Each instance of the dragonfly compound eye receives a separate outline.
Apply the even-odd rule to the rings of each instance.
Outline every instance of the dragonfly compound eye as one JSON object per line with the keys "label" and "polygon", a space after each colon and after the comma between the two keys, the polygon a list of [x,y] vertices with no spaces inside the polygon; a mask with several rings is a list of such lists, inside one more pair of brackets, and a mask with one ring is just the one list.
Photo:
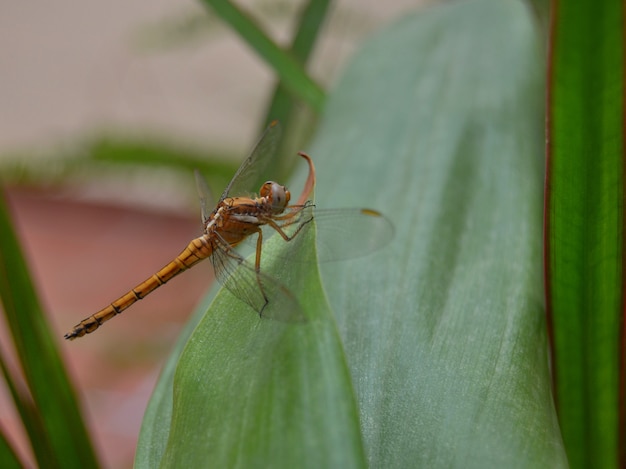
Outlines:
{"label": "dragonfly compound eye", "polygon": [[273,210],[279,212],[283,210],[287,205],[290,199],[290,193],[287,188],[275,182],[269,181],[262,186],[260,196],[267,197],[271,204]]}

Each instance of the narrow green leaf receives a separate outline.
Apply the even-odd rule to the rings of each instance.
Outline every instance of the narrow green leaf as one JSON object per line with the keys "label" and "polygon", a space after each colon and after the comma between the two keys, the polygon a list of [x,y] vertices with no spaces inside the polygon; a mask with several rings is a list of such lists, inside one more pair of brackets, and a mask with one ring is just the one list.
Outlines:
{"label": "narrow green leaf", "polygon": [[252,49],[272,67],[284,85],[291,91],[315,110],[320,113],[324,100],[324,92],[306,73],[300,64],[273,41],[255,22],[228,0],[202,0],[202,3],[208,6],[224,21],[229,24]]}
{"label": "narrow green leaf", "polygon": [[10,445],[5,436],[3,432],[0,431],[0,461],[2,461],[2,465],[3,469],[20,469],[24,467],[20,462],[17,456]]}
{"label": "narrow green leaf", "polygon": [[[126,171],[126,167],[165,168],[183,173],[188,177],[196,169],[209,176],[211,187],[225,187],[237,166],[229,152],[216,149],[199,150],[158,137],[135,138],[111,133],[97,137],[89,137],[77,140],[83,142],[76,145],[55,147],[46,151],[43,157],[33,150],[25,150],[0,155],[0,179],[6,183],[35,183],[46,185],[65,182],[72,177],[84,177],[94,173],[102,177],[103,169]],[[41,157],[54,161],[54,165],[41,165]]]}
{"label": "narrow green leaf", "polygon": [[619,0],[600,2],[585,0],[574,2],[553,2],[554,20],[551,38],[551,65],[549,103],[546,233],[546,277],[548,288],[548,310],[551,321],[554,380],[559,417],[569,458],[573,467],[617,467],[626,464],[625,428],[619,429],[619,408],[624,412],[624,263],[624,82],[624,2]]}
{"label": "narrow green leaf", "polygon": [[28,436],[29,442],[35,458],[41,468],[48,465],[49,455],[53,452],[42,421],[38,414],[29,396],[26,396],[24,392],[18,389],[17,379],[10,373],[6,365],[5,356],[0,356],[0,366],[5,384],[11,395],[15,408],[19,415],[23,426]]}
{"label": "narrow green leaf", "polygon": [[81,418],[74,392],[69,382],[58,350],[51,335],[49,327],[39,304],[22,255],[21,250],[11,226],[4,199],[0,191],[0,295],[6,320],[10,330],[16,351],[30,391],[43,423],[52,453],[48,455],[47,467],[97,467],[95,456],[83,422]]}
{"label": "narrow green leaf", "polygon": [[203,152],[190,150],[174,144],[159,142],[155,140],[135,140],[113,136],[109,136],[92,140],[86,144],[81,153],[88,157],[74,160],[80,166],[93,165],[93,161],[122,165],[143,165],[151,167],[164,167],[186,172],[187,176],[197,169],[202,173],[210,176],[211,187],[224,187],[229,181],[237,167],[233,158],[221,151]]}
{"label": "narrow green leaf", "polygon": [[91,159],[98,161],[132,164],[158,165],[174,167],[188,171],[198,168],[225,176],[232,173],[237,167],[228,161],[233,159],[226,155],[221,157],[222,163],[213,162],[213,166],[207,167],[207,160],[218,160],[217,156],[210,157],[204,152],[190,150],[184,148],[180,145],[171,144],[153,139],[134,140],[113,135],[90,140],[81,150],[81,153]]}
{"label": "narrow green leaf", "polygon": [[[293,40],[290,48],[290,52],[293,58],[301,64],[305,65],[309,58],[327,15],[328,9],[330,4],[330,0],[309,0],[306,6],[301,13],[296,30],[298,30]],[[272,120],[276,119],[282,122],[284,126],[289,126],[294,108],[295,102],[292,96],[288,91],[286,87],[280,81],[275,87],[265,119],[264,126],[267,126]]]}
{"label": "narrow green leaf", "polygon": [[[292,154],[300,149],[293,149],[293,141],[284,137],[295,134],[299,128],[305,127],[312,128],[311,121],[315,121],[317,117],[303,112],[302,106],[298,106],[299,101],[280,80],[275,88],[265,115],[264,127],[274,120],[279,120],[282,124],[285,131],[276,155],[276,167],[279,169],[273,177],[277,180],[283,180],[292,173],[297,161]],[[303,9],[298,21],[297,32],[292,42],[289,52],[302,66],[306,65],[321,30],[329,8],[330,0],[310,0]]]}

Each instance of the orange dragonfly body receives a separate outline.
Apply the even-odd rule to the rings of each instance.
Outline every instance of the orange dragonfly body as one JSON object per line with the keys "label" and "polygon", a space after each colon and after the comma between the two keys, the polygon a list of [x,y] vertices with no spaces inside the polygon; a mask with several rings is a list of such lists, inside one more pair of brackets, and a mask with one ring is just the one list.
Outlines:
{"label": "orange dragonfly body", "polygon": [[[242,193],[244,187],[267,163],[267,157],[273,150],[279,131],[277,122],[273,122],[263,136],[251,154],[240,167],[222,195],[215,209],[208,214],[208,195],[205,182],[196,171],[196,178],[201,195],[203,230],[203,235],[192,240],[184,250],[173,260],[153,275],[103,309],[83,320],[63,337],[72,340],[94,331],[101,325],[179,274],[209,257],[212,261],[217,279],[228,289],[262,316],[270,301],[287,300],[291,309],[298,310],[297,301],[289,291],[276,280],[261,272],[261,258],[263,242],[263,227],[269,227],[286,241],[290,241],[315,218],[329,219],[328,227],[339,222],[352,220],[360,223],[365,230],[371,232],[367,246],[351,243],[349,249],[339,246],[327,255],[332,258],[350,257],[367,254],[368,250],[374,249],[385,243],[390,236],[392,229],[388,221],[378,212],[366,209],[349,209],[314,212],[314,205],[307,200],[315,184],[315,168],[310,157],[304,153],[297,153],[308,162],[309,172],[303,191],[295,204],[289,205],[291,194],[284,186],[272,181],[265,182],[260,188],[259,197],[230,197],[231,193]],[[254,265],[246,261],[235,249],[242,241],[252,235],[256,235]],[[276,317],[280,319],[300,319],[295,312],[291,318]],[[349,253],[358,249],[366,252]]]}

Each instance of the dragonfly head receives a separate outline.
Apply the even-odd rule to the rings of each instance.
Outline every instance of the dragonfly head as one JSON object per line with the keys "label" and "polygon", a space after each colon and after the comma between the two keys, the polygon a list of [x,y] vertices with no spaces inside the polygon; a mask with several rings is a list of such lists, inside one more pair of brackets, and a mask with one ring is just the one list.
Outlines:
{"label": "dragonfly head", "polygon": [[260,190],[260,196],[266,199],[271,204],[272,210],[276,213],[282,212],[286,207],[290,199],[290,193],[286,187],[272,181],[265,182]]}

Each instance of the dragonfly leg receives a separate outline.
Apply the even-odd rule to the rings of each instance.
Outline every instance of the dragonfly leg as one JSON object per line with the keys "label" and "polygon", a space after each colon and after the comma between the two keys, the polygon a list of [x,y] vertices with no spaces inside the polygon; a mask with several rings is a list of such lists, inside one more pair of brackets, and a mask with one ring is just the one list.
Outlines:
{"label": "dragonfly leg", "polygon": [[269,302],[269,300],[265,292],[263,285],[262,279],[260,273],[260,267],[263,237],[261,228],[257,228],[257,240],[256,247],[255,266],[256,280],[262,295],[264,299],[264,303],[259,312],[258,312],[261,317],[263,311]]}
{"label": "dragonfly leg", "polygon": [[[284,240],[288,242],[295,238],[302,229],[309,223],[314,219],[311,216],[309,219],[300,224],[300,225],[292,235],[290,236],[286,233],[284,231],[274,220],[268,219],[267,224],[272,227],[276,231],[277,231]],[[295,222],[293,221],[284,226],[289,226]]]}
{"label": "dragonfly leg", "polygon": [[261,229],[257,228],[257,238],[256,247],[255,266],[255,270],[257,273],[260,272],[261,253],[262,249],[262,240],[263,238]]}

